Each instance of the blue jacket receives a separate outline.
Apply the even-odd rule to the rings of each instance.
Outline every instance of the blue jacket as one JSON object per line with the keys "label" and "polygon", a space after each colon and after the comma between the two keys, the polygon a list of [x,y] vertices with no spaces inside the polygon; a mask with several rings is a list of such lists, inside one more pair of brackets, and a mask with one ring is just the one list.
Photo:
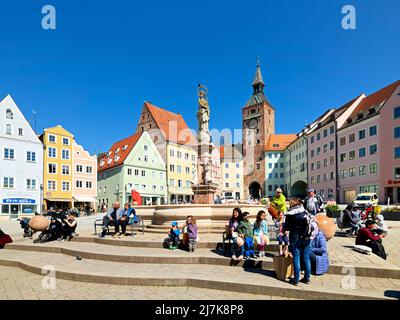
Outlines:
{"label": "blue jacket", "polygon": [[328,271],[329,267],[329,261],[327,249],[327,242],[324,233],[320,230],[317,235],[311,242],[311,251],[315,254],[316,260],[316,274],[319,275],[325,274]]}
{"label": "blue jacket", "polygon": [[261,243],[261,240],[260,235],[261,237],[261,232],[268,237],[268,226],[266,220],[262,220],[260,226],[257,226],[257,224],[255,221],[253,229],[253,234],[256,238],[257,239],[257,243]]}
{"label": "blue jacket", "polygon": [[[122,217],[124,210],[125,212],[124,208],[120,208],[118,209],[117,210],[116,215],[116,219],[118,220]],[[114,209],[115,208],[111,208],[108,212],[107,215],[110,219],[111,217],[112,212],[113,214]]]}

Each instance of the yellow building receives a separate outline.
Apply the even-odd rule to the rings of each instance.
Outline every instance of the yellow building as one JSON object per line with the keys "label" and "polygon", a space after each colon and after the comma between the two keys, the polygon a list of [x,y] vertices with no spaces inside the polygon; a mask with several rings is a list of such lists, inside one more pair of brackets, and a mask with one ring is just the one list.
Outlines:
{"label": "yellow building", "polygon": [[59,209],[68,208],[72,208],[73,204],[73,146],[74,136],[59,125],[55,127],[46,129],[40,138],[44,146],[44,174],[43,185],[44,209],[47,210],[51,207]]}

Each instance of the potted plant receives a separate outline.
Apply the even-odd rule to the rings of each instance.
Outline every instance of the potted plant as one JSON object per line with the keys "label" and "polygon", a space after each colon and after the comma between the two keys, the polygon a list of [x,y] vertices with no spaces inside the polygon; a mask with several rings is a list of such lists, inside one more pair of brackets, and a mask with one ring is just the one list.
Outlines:
{"label": "potted plant", "polygon": [[327,204],[326,208],[325,206],[327,216],[331,218],[339,218],[341,212],[339,206],[336,204]]}

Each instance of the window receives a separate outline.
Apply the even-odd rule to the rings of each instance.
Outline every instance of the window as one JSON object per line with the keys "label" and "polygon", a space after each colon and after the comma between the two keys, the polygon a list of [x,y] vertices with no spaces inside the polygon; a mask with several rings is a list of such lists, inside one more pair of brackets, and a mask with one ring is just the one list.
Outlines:
{"label": "window", "polygon": [[56,158],[56,148],[50,147],[48,149],[48,157],[51,158]]}
{"label": "window", "polygon": [[330,134],[333,134],[334,132],[334,126],[331,126],[330,129]]}
{"label": "window", "polygon": [[323,162],[324,169],[326,166],[327,168],[328,163],[328,159],[324,159]]}
{"label": "window", "polygon": [[320,141],[321,137],[321,135],[319,132],[317,135],[317,141]]}
{"label": "window", "polygon": [[69,191],[70,189],[70,183],[68,182],[63,181],[62,184],[62,191]]}
{"label": "window", "polygon": [[240,168],[240,164],[238,163],[236,163],[236,168]]}
{"label": "window", "polygon": [[6,118],[9,119],[13,119],[13,114],[11,110],[12,109],[7,109],[6,112]]}
{"label": "window", "polygon": [[49,139],[48,137],[49,141],[49,142],[54,143],[56,142],[56,137],[53,135],[49,135]]}
{"label": "window", "polygon": [[70,150],[67,150],[63,149],[62,152],[62,159],[67,160],[69,160],[69,154],[70,156],[69,151]]}
{"label": "window", "polygon": [[272,163],[268,163],[268,168],[271,169],[272,169]]}
{"label": "window", "polygon": [[69,145],[69,138],[64,138],[66,137],[62,138],[62,141],[63,145]]}
{"label": "window", "polygon": [[238,173],[236,173],[236,179],[240,179],[240,174]]}
{"label": "window", "polygon": [[335,146],[335,142],[333,141],[331,141],[330,144],[330,150],[333,150]]}
{"label": "window", "polygon": [[14,156],[14,149],[9,148],[5,148],[4,151],[4,159],[10,160],[14,160],[15,159]]}
{"label": "window", "polygon": [[355,150],[353,150],[349,152],[349,160],[354,160],[355,158]]}
{"label": "window", "polygon": [[83,166],[81,165],[76,165],[76,172],[83,172]]}
{"label": "window", "polygon": [[315,164],[313,162],[311,165],[311,171],[313,171],[315,166]]}
{"label": "window", "polygon": [[177,151],[177,157],[178,159],[182,158],[182,152],[181,151]]}
{"label": "window", "polygon": [[376,174],[377,172],[377,163],[371,163],[369,166],[369,170],[370,174]]}
{"label": "window", "polygon": [[347,154],[343,153],[341,154],[340,155],[340,162],[344,162],[346,159],[346,155]]}
{"label": "window", "polygon": [[48,185],[47,183],[48,190],[55,191],[56,189],[56,181],[50,180],[48,180]]}
{"label": "window", "polygon": [[269,173],[268,178],[271,179],[273,178],[273,174],[271,173]]}
{"label": "window", "polygon": [[335,176],[334,172],[330,172],[330,180],[334,180],[335,178]]}
{"label": "window", "polygon": [[190,169],[191,168],[187,167],[185,168],[186,174],[190,174]]}
{"label": "window", "polygon": [[360,148],[359,151],[359,158],[365,157],[366,155],[366,148],[364,147],[362,148]]}
{"label": "window", "polygon": [[[256,165],[256,169],[259,170],[260,170],[261,166],[260,163],[257,163]],[[276,163],[276,165],[277,165],[277,164]]]}
{"label": "window", "polygon": [[182,172],[182,168],[179,164],[177,167],[177,172],[180,173]]}
{"label": "window", "polygon": [[148,162],[149,158],[148,155],[145,155],[144,158],[144,162]]}
{"label": "window", "polygon": [[92,189],[92,181],[86,181],[86,189]]}
{"label": "window", "polygon": [[19,136],[23,136],[23,128],[19,128],[18,130],[18,134]]}
{"label": "window", "polygon": [[35,152],[27,151],[27,155],[26,160],[29,162],[36,162],[36,154]]}
{"label": "window", "polygon": [[346,170],[340,170],[340,178],[346,178]]}
{"label": "window", "polygon": [[12,135],[12,128],[11,124],[7,124],[6,127],[6,135]]}
{"label": "window", "polygon": [[240,183],[238,182],[236,182],[236,188],[240,188]]}
{"label": "window", "polygon": [[314,157],[314,150],[311,150],[311,157]]}
{"label": "window", "polygon": [[144,184],[143,183],[141,187],[144,192],[146,189],[146,185]]}
{"label": "window", "polygon": [[394,139],[396,139],[400,138],[400,127],[395,127],[394,130]]}
{"label": "window", "polygon": [[320,182],[321,178],[320,180],[320,175],[317,175],[317,183],[321,183]]}
{"label": "window", "polygon": [[310,140],[311,144],[315,143],[314,142],[314,136],[312,136]]}
{"label": "window", "polygon": [[317,161],[317,169],[320,169],[321,167],[321,162],[319,161]]}
{"label": "window", "polygon": [[27,179],[26,182],[26,188],[29,190],[35,190],[36,188],[36,180],[34,179]]}
{"label": "window", "polygon": [[335,163],[335,158],[336,157],[332,156],[330,158],[330,165],[334,165]]}
{"label": "window", "polygon": [[225,168],[228,169],[229,167],[229,163],[225,163]]}
{"label": "window", "polygon": [[284,168],[284,163],[280,163],[280,168]]}
{"label": "window", "polygon": [[130,168],[128,168],[127,173],[128,175],[132,175],[132,169]]}
{"label": "window", "polygon": [[375,124],[373,127],[372,125],[369,129],[369,136],[373,136],[377,135],[377,127]]}
{"label": "window", "polygon": [[323,137],[327,137],[328,135],[328,129],[325,129],[323,132]]}
{"label": "window", "polygon": [[170,149],[170,156],[173,157],[174,157],[174,150],[172,149]]}
{"label": "window", "polygon": [[394,170],[394,179],[400,179],[400,167],[396,167]]}
{"label": "window", "polygon": [[146,171],[144,170],[141,171],[141,176],[144,177],[146,176]]}
{"label": "window", "polygon": [[321,151],[321,149],[319,146],[317,149],[317,153],[316,151],[317,155],[319,155]]}
{"label": "window", "polygon": [[377,153],[377,144],[372,144],[374,145],[370,145],[369,150],[370,155],[378,154]]}
{"label": "window", "polygon": [[14,188],[14,178],[12,177],[3,177],[3,188]]}
{"label": "window", "polygon": [[195,155],[193,155],[192,154],[191,159],[194,163],[196,160],[196,159]]}
{"label": "window", "polygon": [[350,168],[349,169],[349,177],[354,177],[356,174],[356,168],[354,167]]}
{"label": "window", "polygon": [[92,172],[92,168],[93,170],[92,166],[87,166],[86,168],[86,172],[87,174],[91,174]]}
{"label": "window", "polygon": [[225,188],[229,188],[229,183],[225,183]]}
{"label": "window", "polygon": [[361,130],[360,130],[358,134],[359,141],[360,140],[362,140],[366,138],[366,134],[365,129]]}
{"label": "window", "polygon": [[395,108],[394,109],[394,119],[396,119],[400,118],[400,106]]}
{"label": "window", "polygon": [[362,175],[366,175],[366,165],[361,165],[363,166],[359,166],[359,173],[360,177]]}
{"label": "window", "polygon": [[[76,183],[76,188],[82,188],[83,186],[83,182],[79,180],[77,180]],[[101,187],[100,190],[101,192]]]}
{"label": "window", "polygon": [[349,143],[354,143],[355,141],[355,133],[353,133],[349,135]]}
{"label": "window", "polygon": [[49,163],[48,166],[48,173],[51,174],[56,174],[57,169],[57,165],[55,164],[53,164]]}
{"label": "window", "polygon": [[175,171],[175,166],[174,165],[170,165],[170,171],[173,172]]}
{"label": "window", "polygon": [[396,147],[395,149],[394,147],[394,157],[395,159],[399,159],[400,157],[400,147]]}
{"label": "window", "polygon": [[62,175],[69,175],[70,171],[69,168],[71,168],[67,165],[62,165]]}
{"label": "window", "polygon": [[229,178],[229,174],[227,173],[225,173],[225,179],[228,179]]}
{"label": "window", "polygon": [[186,188],[190,188],[191,186],[191,182],[187,180],[186,183]]}
{"label": "window", "polygon": [[340,140],[340,146],[344,146],[346,143],[346,138],[345,137],[341,137]]}
{"label": "window", "polygon": [[280,173],[280,178],[283,179],[284,177],[284,173]]}
{"label": "window", "polygon": [[323,177],[324,181],[328,181],[328,174],[326,173],[325,172]]}
{"label": "window", "polygon": [[144,150],[147,151],[148,151],[148,145],[144,145]]}
{"label": "window", "polygon": [[185,153],[185,160],[189,160],[189,153]]}
{"label": "window", "polygon": [[178,180],[178,187],[182,187],[182,180]]}
{"label": "window", "polygon": [[323,147],[323,151],[325,154],[328,150],[328,146],[326,143]]}
{"label": "window", "polygon": [[367,186],[360,186],[360,193],[378,193],[378,186],[376,185],[371,185]]}

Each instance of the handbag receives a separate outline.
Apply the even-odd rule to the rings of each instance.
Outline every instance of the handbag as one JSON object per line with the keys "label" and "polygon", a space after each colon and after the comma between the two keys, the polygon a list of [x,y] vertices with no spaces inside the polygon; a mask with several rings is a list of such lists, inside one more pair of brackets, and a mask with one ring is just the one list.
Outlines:
{"label": "handbag", "polygon": [[283,281],[292,276],[293,276],[294,272],[293,263],[293,259],[291,255],[286,256],[288,257],[282,256],[274,256],[273,261],[274,269],[276,273],[278,279]]}

